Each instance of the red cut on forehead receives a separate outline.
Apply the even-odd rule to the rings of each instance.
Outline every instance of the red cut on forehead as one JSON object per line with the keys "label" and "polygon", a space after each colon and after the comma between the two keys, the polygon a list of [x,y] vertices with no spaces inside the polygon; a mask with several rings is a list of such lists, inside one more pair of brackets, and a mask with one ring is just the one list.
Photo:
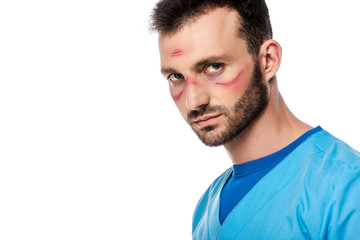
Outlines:
{"label": "red cut on forehead", "polygon": [[173,57],[180,56],[185,52],[181,49],[176,49],[174,50],[169,54]]}

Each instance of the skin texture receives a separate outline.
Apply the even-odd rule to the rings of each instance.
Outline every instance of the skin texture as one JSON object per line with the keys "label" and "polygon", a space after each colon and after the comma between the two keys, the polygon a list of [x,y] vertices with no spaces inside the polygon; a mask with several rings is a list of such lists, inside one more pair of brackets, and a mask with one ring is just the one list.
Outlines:
{"label": "skin texture", "polygon": [[[289,144],[305,132],[312,128],[297,119],[286,106],[277,88],[276,73],[281,63],[281,47],[275,40],[269,40],[263,43],[257,56],[250,55],[247,49],[246,42],[236,36],[238,25],[238,14],[234,11],[223,9],[217,9],[199,17],[196,21],[188,24],[178,32],[171,35],[159,35],[159,46],[161,61],[161,70],[165,78],[169,80],[170,93],[181,114],[205,144],[212,146],[224,144],[234,164],[239,164],[260,158],[278,151]],[[184,52],[180,55],[175,57],[172,55],[180,49]]]}

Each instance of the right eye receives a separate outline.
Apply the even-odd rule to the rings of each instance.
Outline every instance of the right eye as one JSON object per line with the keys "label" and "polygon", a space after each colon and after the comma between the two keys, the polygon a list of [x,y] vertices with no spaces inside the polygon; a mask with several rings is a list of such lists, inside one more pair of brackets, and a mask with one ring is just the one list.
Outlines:
{"label": "right eye", "polygon": [[172,85],[177,85],[175,84],[182,82],[180,81],[184,80],[184,76],[181,74],[177,73],[173,73],[169,75],[168,78],[168,79]]}

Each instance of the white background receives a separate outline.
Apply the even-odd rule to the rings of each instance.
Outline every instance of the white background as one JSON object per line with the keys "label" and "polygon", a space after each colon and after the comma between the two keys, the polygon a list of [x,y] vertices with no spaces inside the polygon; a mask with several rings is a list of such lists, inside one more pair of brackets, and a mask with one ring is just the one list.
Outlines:
{"label": "white background", "polygon": [[[156,34],[148,33],[148,18],[155,1],[120,1],[100,0],[24,1],[13,0],[0,2],[0,239],[190,239],[192,212],[200,196],[215,177],[232,165],[223,148],[206,148],[196,137],[180,116],[167,91],[167,84],[160,74]],[[283,63],[278,75],[280,89],[288,105],[299,118],[314,126],[320,125],[355,148],[360,149],[359,123],[360,79],[359,75],[360,5],[353,0],[305,0],[301,1],[269,0],[268,4],[273,23],[274,37],[283,46]]]}

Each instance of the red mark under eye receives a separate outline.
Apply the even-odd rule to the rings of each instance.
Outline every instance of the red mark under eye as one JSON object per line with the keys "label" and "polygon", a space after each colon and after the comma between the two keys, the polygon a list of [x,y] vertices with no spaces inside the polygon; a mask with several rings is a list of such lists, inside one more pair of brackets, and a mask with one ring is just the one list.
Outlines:
{"label": "red mark under eye", "polygon": [[216,85],[226,86],[230,86],[235,84],[241,79],[242,71],[240,71],[236,77],[230,81],[228,82],[220,83],[216,83]]}
{"label": "red mark under eye", "polygon": [[183,91],[180,93],[175,95],[171,94],[172,97],[174,101],[178,101],[181,97],[183,95]]}
{"label": "red mark under eye", "polygon": [[184,51],[180,49],[178,49],[174,50],[172,53],[171,51],[171,55],[172,57],[181,56],[184,52]]}

